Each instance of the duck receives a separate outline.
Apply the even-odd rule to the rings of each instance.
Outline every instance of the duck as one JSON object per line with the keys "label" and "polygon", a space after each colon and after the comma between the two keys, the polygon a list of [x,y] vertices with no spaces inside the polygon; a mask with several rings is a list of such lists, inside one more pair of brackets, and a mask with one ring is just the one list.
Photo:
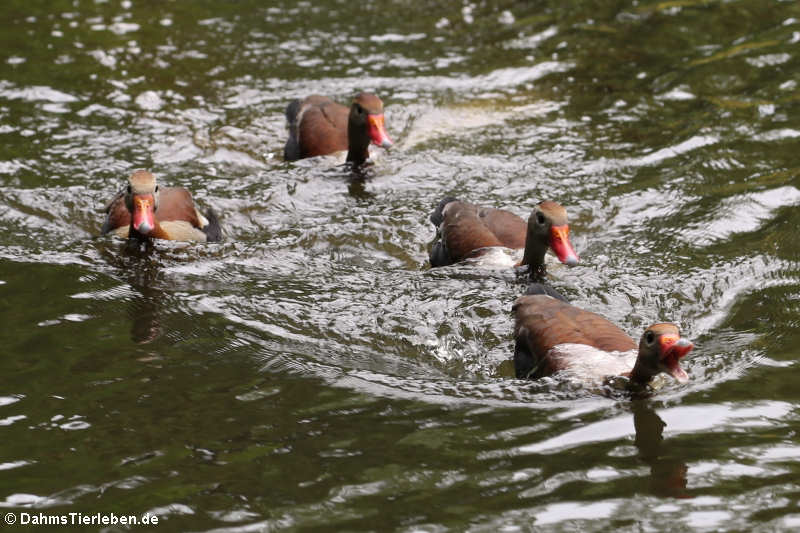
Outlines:
{"label": "duck", "polygon": [[101,228],[101,235],[112,234],[142,243],[157,239],[181,241],[213,242],[222,240],[222,232],[217,215],[213,209],[209,209],[204,216],[198,209],[187,189],[179,187],[159,187],[155,175],[148,170],[136,170],[129,176],[127,187],[115,195],[106,208],[106,218]]}
{"label": "duck", "polygon": [[681,336],[678,326],[672,323],[655,323],[646,328],[638,343],[617,326],[600,315],[580,308],[562,300],[541,293],[524,295],[517,298],[512,308],[515,318],[514,334],[515,338],[514,362],[516,377],[522,379],[533,379],[564,371],[571,377],[584,382],[606,382],[618,377],[627,378],[626,388],[639,389],[650,383],[657,374],[666,373],[680,383],[688,382],[689,376],[679,363],[695,346],[692,342]]}
{"label": "duck", "polygon": [[540,203],[533,208],[527,222],[517,215],[507,210],[483,207],[461,201],[453,197],[444,197],[430,216],[430,220],[437,229],[437,239],[432,246],[429,258],[432,267],[445,266],[492,253],[497,248],[524,250],[522,257],[514,266],[529,266],[531,280],[542,280],[546,274],[544,257],[548,248],[552,249],[561,262],[570,266],[578,264],[579,258],[570,241],[566,209],[556,202],[547,200]]}
{"label": "duck", "polygon": [[385,129],[383,101],[373,93],[361,92],[355,96],[349,109],[325,96],[312,95],[302,100],[295,100],[288,104],[285,113],[288,122],[289,136],[284,149],[284,160],[290,161],[347,150],[346,161],[356,166],[362,165],[369,157],[369,142],[387,149],[393,144]]}

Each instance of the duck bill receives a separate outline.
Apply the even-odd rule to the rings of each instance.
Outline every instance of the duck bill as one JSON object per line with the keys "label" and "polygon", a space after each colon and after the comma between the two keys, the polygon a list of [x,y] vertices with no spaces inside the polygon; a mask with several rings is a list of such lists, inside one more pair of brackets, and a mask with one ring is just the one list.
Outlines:
{"label": "duck bill", "polygon": [[134,197],[133,206],[134,207],[132,221],[133,228],[142,235],[147,235],[155,228],[154,205],[154,201],[152,197]]}
{"label": "duck bill", "polygon": [[565,224],[558,226],[552,226],[551,231],[550,246],[560,261],[569,266],[574,266],[578,264],[579,259],[569,239],[569,226]]}
{"label": "duck bill", "polygon": [[681,383],[686,383],[689,379],[688,374],[680,367],[679,360],[687,355],[693,349],[694,344],[688,340],[675,335],[663,335],[660,339],[662,356],[661,360],[666,368],[668,374]]}
{"label": "duck bill", "polygon": [[373,144],[386,148],[391,147],[393,143],[386,132],[384,124],[384,114],[371,114],[367,116],[368,134]]}

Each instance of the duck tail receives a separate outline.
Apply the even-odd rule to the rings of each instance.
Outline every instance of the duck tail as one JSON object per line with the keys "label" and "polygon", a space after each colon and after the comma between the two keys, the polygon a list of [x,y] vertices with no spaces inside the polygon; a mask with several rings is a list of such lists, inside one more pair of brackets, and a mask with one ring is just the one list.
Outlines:
{"label": "duck tail", "polygon": [[448,196],[441,200],[435,210],[431,213],[430,217],[430,221],[438,228],[442,223],[444,219],[443,211],[446,205],[450,203],[458,200],[457,198]]}
{"label": "duck tail", "polygon": [[218,242],[222,240],[222,231],[217,214],[216,213],[213,208],[209,208],[205,214],[206,219],[208,220],[208,224],[203,227],[202,230],[206,235],[207,242]]}

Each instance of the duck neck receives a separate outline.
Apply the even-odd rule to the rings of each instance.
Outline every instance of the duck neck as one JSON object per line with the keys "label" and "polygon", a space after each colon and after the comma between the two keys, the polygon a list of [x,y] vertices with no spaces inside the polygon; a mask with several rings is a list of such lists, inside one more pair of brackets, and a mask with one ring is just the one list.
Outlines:
{"label": "duck neck", "polygon": [[535,281],[544,279],[546,275],[544,260],[546,249],[531,243],[532,241],[529,237],[526,241],[526,245],[521,265],[529,265],[529,275],[531,280]]}
{"label": "duck neck", "polygon": [[647,369],[645,365],[641,363],[641,358],[637,358],[636,362],[633,368],[629,374],[630,381],[639,385],[646,385],[653,378],[655,374],[651,371]]}
{"label": "duck neck", "polygon": [[346,161],[355,165],[362,165],[369,157],[368,147],[370,142],[369,138],[366,134],[366,126],[358,120],[355,120],[351,113],[348,123],[348,151]]}

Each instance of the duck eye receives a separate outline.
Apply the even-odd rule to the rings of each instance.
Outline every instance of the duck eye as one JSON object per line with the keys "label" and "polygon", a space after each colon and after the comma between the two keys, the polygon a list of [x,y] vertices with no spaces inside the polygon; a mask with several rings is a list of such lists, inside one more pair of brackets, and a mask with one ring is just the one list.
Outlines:
{"label": "duck eye", "polygon": [[537,212],[536,217],[537,222],[541,225],[543,225],[545,222],[545,217],[542,212]]}
{"label": "duck eye", "polygon": [[156,184],[154,191],[157,193],[159,190],[159,186],[157,185]]}
{"label": "duck eye", "polygon": [[127,187],[127,192],[129,195],[132,191],[131,187],[129,184]]}
{"label": "duck eye", "polygon": [[653,344],[655,337],[654,333],[652,331],[648,331],[646,334],[645,339],[646,343],[649,345]]}

